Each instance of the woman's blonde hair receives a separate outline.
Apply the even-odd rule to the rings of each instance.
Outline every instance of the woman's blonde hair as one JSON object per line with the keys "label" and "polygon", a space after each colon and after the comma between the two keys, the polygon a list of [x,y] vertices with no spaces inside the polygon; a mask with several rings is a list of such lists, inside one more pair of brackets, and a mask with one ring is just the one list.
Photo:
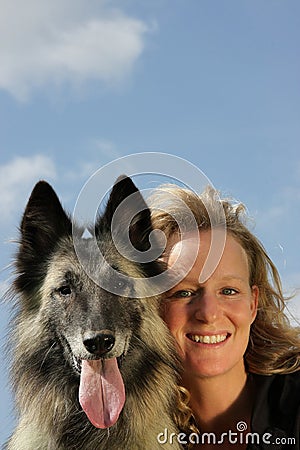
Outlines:
{"label": "woman's blonde hair", "polygon": [[[225,220],[226,229],[241,245],[247,253],[249,264],[249,280],[250,286],[256,285],[259,289],[258,311],[256,318],[251,327],[248,346],[244,356],[245,364],[248,371],[253,373],[267,375],[278,373],[290,373],[300,369],[300,329],[292,327],[284,311],[287,299],[283,295],[279,273],[260,241],[251,233],[245,224],[247,218],[245,207],[241,204],[237,204],[227,199],[220,199],[217,191],[210,187],[206,188],[202,194],[198,195],[192,191],[173,185],[162,185],[147,199],[152,211],[153,228],[162,230],[168,240],[175,233],[179,233],[178,218],[182,222],[186,213],[182,207],[182,200],[193,215],[200,231],[211,230],[213,220],[213,227],[224,226]],[[186,224],[187,231],[190,225]],[[220,214],[220,205],[222,209]]]}

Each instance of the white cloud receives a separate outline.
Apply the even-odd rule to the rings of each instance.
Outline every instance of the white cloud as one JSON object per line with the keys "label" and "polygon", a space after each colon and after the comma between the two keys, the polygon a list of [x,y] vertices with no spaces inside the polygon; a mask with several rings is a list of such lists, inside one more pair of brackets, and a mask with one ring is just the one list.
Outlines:
{"label": "white cloud", "polygon": [[19,99],[25,100],[34,88],[52,84],[59,85],[65,82],[69,83],[73,86],[78,86],[89,80],[100,80],[110,84],[123,80],[130,72],[134,64],[143,51],[144,45],[144,36],[148,28],[145,23],[140,20],[129,17],[119,10],[108,8],[108,2],[104,0],[86,2],[82,0],[26,0],[0,0],[0,87],[6,90]]}
{"label": "white cloud", "polygon": [[48,179],[51,178],[55,178],[56,172],[55,166],[51,158],[41,155],[35,155],[30,157],[16,157],[5,165],[0,166],[0,190],[1,194],[0,199],[0,207],[2,223],[12,218],[14,213],[19,212],[23,207],[29,192],[35,182],[44,177]]}

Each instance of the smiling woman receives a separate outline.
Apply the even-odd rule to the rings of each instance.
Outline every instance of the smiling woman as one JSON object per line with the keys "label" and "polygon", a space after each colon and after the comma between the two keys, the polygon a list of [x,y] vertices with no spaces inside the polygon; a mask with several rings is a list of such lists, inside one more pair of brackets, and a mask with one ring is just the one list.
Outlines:
{"label": "smiling woman", "polygon": [[[221,448],[227,448],[223,436],[235,431],[242,420],[244,425],[242,433],[246,438],[234,446],[239,449],[263,448],[262,440],[266,432],[272,435],[274,442],[279,436],[282,444],[277,448],[285,448],[285,439],[293,438],[293,449],[299,449],[300,405],[300,343],[299,330],[290,326],[284,311],[286,300],[283,296],[279,274],[262,245],[245,225],[245,207],[219,198],[218,193],[209,187],[199,196],[192,192],[169,184],[160,188],[149,199],[152,209],[152,220],[154,228],[162,230],[167,237],[167,245],[163,256],[170,270],[181,265],[185,274],[180,282],[165,294],[161,308],[162,315],[176,341],[178,351],[183,363],[182,384],[180,391],[186,394],[186,404],[178,415],[178,420],[183,431],[190,434],[195,428],[204,435],[213,435],[217,438],[214,442],[194,441],[200,443],[202,449],[213,448],[219,443]],[[213,253],[212,232],[218,233],[225,224],[226,228],[223,252],[216,262],[215,267],[206,278],[202,276],[209,254]],[[187,222],[183,233],[174,217],[180,216],[183,200],[197,221],[197,229],[191,229]],[[186,264],[198,245],[198,251],[192,263]],[[225,216],[219,214],[220,204]],[[257,437],[250,440],[249,435]]]}
{"label": "smiling woman", "polygon": [[[246,253],[239,243],[232,237],[228,236],[222,257],[214,273],[203,283],[199,283],[199,269],[203,267],[210,247],[211,237],[209,232],[201,232],[200,237],[200,249],[194,265],[188,275],[168,294],[164,307],[163,316],[178,344],[184,363],[185,368],[188,372],[188,378],[184,384],[189,385],[192,375],[204,377],[221,375],[230,371],[242,375],[240,383],[244,383],[244,367],[243,356],[246,350],[249,338],[250,327],[256,317],[258,290],[257,286],[249,286],[249,271]],[[171,267],[174,259],[178,257],[178,242],[181,244],[180,237],[177,244],[173,245],[169,252],[168,263]],[[194,246],[198,236],[192,235],[181,243],[185,246]]]}

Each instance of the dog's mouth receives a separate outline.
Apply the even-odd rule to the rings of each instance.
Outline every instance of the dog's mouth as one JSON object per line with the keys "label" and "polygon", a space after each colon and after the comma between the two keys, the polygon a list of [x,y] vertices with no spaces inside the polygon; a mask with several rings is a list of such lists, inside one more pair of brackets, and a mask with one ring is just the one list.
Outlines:
{"label": "dog's mouth", "polygon": [[124,356],[123,353],[120,357],[93,359],[81,359],[72,354],[73,367],[80,376],[79,393],[79,401],[82,408],[91,423],[98,428],[107,428],[113,426],[117,421],[125,403],[125,389],[120,369]]}
{"label": "dog's mouth", "polygon": [[[83,359],[76,357],[73,353],[72,356],[72,365],[78,375],[81,375],[82,367],[82,363]],[[121,369],[125,356],[125,350],[120,356],[116,358],[119,370]],[[98,360],[100,359],[96,359],[96,361]]]}

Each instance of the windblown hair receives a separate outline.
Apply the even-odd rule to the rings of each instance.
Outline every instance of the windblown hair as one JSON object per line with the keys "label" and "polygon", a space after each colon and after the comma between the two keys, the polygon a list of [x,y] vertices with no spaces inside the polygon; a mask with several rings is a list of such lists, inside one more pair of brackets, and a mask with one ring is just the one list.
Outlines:
{"label": "windblown hair", "polygon": [[[226,226],[226,230],[239,242],[246,252],[249,263],[249,284],[258,286],[259,290],[258,310],[256,318],[251,327],[249,342],[244,357],[247,371],[258,374],[267,375],[279,373],[284,374],[294,372],[300,369],[300,328],[292,327],[285,313],[287,299],[283,294],[279,273],[260,241],[252,234],[246,225],[247,216],[245,206],[227,199],[220,199],[218,192],[209,186],[199,196],[190,190],[173,185],[163,185],[158,188],[147,201],[152,211],[152,221],[154,229],[159,229],[163,231],[167,239],[179,232],[178,217],[182,223],[186,214],[183,207],[183,202],[192,213],[200,231],[207,231],[214,227]],[[192,226],[190,219],[185,222],[185,232]]]}

